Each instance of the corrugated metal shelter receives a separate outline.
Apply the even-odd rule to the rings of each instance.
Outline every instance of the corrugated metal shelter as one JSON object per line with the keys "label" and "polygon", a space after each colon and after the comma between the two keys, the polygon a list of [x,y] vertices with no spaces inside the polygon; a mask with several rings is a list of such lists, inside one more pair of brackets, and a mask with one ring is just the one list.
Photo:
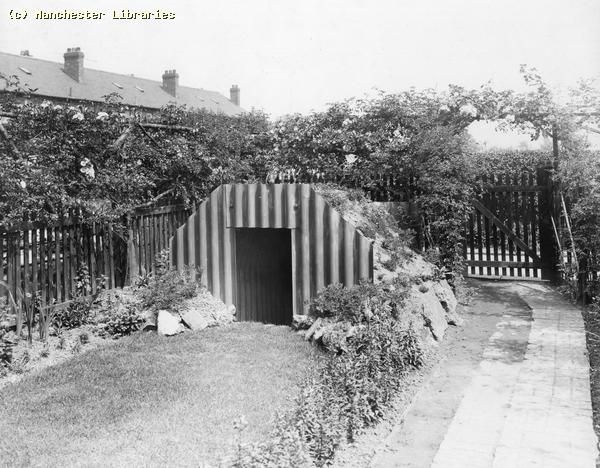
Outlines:
{"label": "corrugated metal shelter", "polygon": [[309,300],[323,287],[331,283],[356,284],[362,279],[373,280],[373,242],[364,236],[337,212],[308,184],[225,184],[213,191],[171,239],[172,262],[180,270],[187,266],[201,270],[201,281],[215,296],[236,307],[238,320],[252,320],[273,323],[290,324],[293,314],[306,313]]}

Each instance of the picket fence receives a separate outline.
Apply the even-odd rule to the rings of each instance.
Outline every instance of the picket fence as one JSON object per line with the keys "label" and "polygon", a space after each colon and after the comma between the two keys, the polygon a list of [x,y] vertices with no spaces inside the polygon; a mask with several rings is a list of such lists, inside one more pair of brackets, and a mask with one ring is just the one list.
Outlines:
{"label": "picket fence", "polygon": [[[19,290],[24,293],[37,294],[43,307],[68,302],[74,295],[79,270],[85,265],[90,278],[91,294],[95,293],[101,282],[106,288],[123,287],[130,277],[148,273],[152,270],[156,254],[169,247],[169,239],[175,231],[189,217],[189,211],[181,204],[138,210],[129,215],[123,224],[99,223],[83,224],[74,217],[52,226],[35,224],[19,229],[0,229],[0,278],[8,287],[0,287],[0,299],[12,294],[15,299]],[[131,264],[136,271],[130,272]]]}

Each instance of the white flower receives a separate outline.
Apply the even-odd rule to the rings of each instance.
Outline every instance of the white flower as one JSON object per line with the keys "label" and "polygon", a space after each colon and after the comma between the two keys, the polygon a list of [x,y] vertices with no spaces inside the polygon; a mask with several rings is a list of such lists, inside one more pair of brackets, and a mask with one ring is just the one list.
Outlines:
{"label": "white flower", "polygon": [[23,180],[21,180],[19,184],[22,189],[25,189],[27,186],[26,182]]}
{"label": "white flower", "polygon": [[77,113],[73,115],[72,120],[76,120],[80,121],[84,120],[84,116],[81,112],[77,112]]}
{"label": "white flower", "polygon": [[53,110],[61,110],[63,107],[60,105],[55,105],[54,107],[53,105]]}
{"label": "white flower", "polygon": [[443,105],[439,108],[439,112],[449,112],[450,110],[449,106],[447,105]]}
{"label": "white flower", "polygon": [[347,165],[351,165],[355,163],[357,161],[358,157],[354,154],[350,153],[345,156],[346,161]]}
{"label": "white flower", "polygon": [[44,100],[40,105],[40,107],[45,108],[51,105],[50,101],[46,100]]}
{"label": "white flower", "polygon": [[95,176],[95,171],[93,166],[89,165],[90,166],[84,166],[80,169],[81,173],[88,177],[88,178],[93,179]]}
{"label": "white flower", "polygon": [[471,104],[466,104],[460,107],[460,113],[468,115],[474,117],[477,115],[477,109]]}
{"label": "white flower", "polygon": [[109,116],[108,113],[104,112],[100,111],[102,112],[98,112],[96,119],[97,120],[104,120],[108,119]]}

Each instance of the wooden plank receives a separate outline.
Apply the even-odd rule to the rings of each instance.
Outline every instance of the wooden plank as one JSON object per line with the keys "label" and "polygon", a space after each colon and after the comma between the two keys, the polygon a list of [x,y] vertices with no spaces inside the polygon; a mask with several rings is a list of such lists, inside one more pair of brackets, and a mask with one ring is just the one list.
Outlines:
{"label": "wooden plank", "polygon": [[96,223],[92,223],[92,224],[89,228],[89,247],[90,269],[89,273],[90,277],[92,292],[94,295],[96,292],[97,268],[97,234],[96,236],[97,228]]}
{"label": "wooden plank", "polygon": [[164,251],[166,242],[165,237],[164,218],[164,214],[158,214],[154,216],[156,220],[157,238],[158,252]]}
{"label": "wooden plank", "polygon": [[47,297],[50,304],[55,297],[55,288],[54,284],[55,280],[54,264],[55,266],[54,253],[54,232],[52,228],[47,228],[47,266],[48,264],[47,273],[48,295]]}
{"label": "wooden plank", "polygon": [[[537,240],[539,235],[539,231],[538,226],[536,212],[537,214],[538,200],[538,193],[529,193],[529,200],[530,204],[529,209],[530,226],[531,238],[531,249],[536,255],[536,257],[531,256],[527,251],[525,252],[529,255],[535,260],[537,260]],[[532,186],[534,183],[534,174],[530,173],[529,176],[529,182]],[[531,272],[533,277],[538,277],[537,272],[534,268]]]}
{"label": "wooden plank", "polygon": [[[499,261],[500,248],[500,238],[498,234],[498,230],[497,226],[491,223],[492,234],[493,252],[493,260],[497,262]],[[498,203],[497,198],[498,193],[491,193],[490,196],[491,203],[490,206],[493,213],[497,213],[497,207]],[[493,270],[493,274],[500,276],[500,269],[497,265]]]}
{"label": "wooden plank", "polygon": [[[508,221],[508,225],[507,225],[512,232],[515,232],[515,218],[513,212],[513,191],[507,191],[505,197],[505,203]],[[507,239],[508,243],[508,262],[514,262],[515,258],[514,257],[515,245],[512,239]],[[509,276],[515,276],[514,267],[509,267]],[[510,182],[510,176],[506,175],[507,182]]]}
{"label": "wooden plank", "polygon": [[140,208],[136,209],[133,213],[136,215],[141,216],[164,214],[174,213],[183,209],[185,205],[179,204],[171,205],[157,207],[152,207]]}
{"label": "wooden plank", "polygon": [[[523,192],[522,195],[522,203],[521,212],[523,223],[523,240],[526,245],[530,245],[530,224],[529,201],[529,197],[527,193]],[[526,183],[528,179],[527,174],[523,173],[521,176],[522,185]],[[527,263],[529,263],[529,257],[527,253],[523,249],[523,260]],[[524,273],[524,277],[529,277],[531,272],[529,268],[525,266]]]}
{"label": "wooden plank", "polygon": [[[470,259],[473,260],[475,259],[475,234],[474,230],[475,218],[475,214],[473,211],[469,216],[469,245]],[[474,266],[469,273],[476,274]]]}
{"label": "wooden plank", "polygon": [[[483,248],[482,217],[480,212],[478,211],[476,214],[477,237],[477,250],[478,254],[477,259],[482,261],[483,255]],[[479,274],[482,275],[485,273],[482,267],[479,270]]]}
{"label": "wooden plank", "polygon": [[75,282],[77,265],[77,251],[76,244],[77,246],[76,230],[74,225],[69,225],[69,250],[70,284],[69,291],[70,289],[70,295],[72,296],[76,286]]}
{"label": "wooden plank", "polygon": [[541,262],[537,253],[524,243],[501,221],[487,208],[483,204],[477,200],[473,200],[473,203],[479,212],[486,216],[491,220],[493,224],[497,226],[501,233],[505,234],[509,238],[511,239],[518,245],[536,261]]}
{"label": "wooden plank", "polygon": [[[522,192],[518,191],[514,191],[512,194],[513,196],[512,200],[513,204],[513,211],[515,214],[515,233],[518,238],[521,238],[522,214],[519,209]],[[516,245],[515,252],[515,258],[517,262],[522,262],[522,251],[520,247]],[[519,277],[523,276],[523,272],[522,268],[518,267],[516,273]],[[519,180],[519,176],[515,174],[514,179],[515,184],[518,184]]]}
{"label": "wooden plank", "polygon": [[109,262],[109,272],[108,277],[109,289],[115,287],[115,277],[114,258],[113,231],[112,224],[108,224],[108,244],[109,256],[108,254]]}
{"label": "wooden plank", "polygon": [[[38,230],[34,229],[32,232],[31,243],[31,276],[32,282],[31,291],[39,293],[40,289],[39,280],[39,263],[38,254],[39,256],[38,247]],[[1,269],[0,271],[0,280],[1,278]],[[1,247],[0,249],[0,257],[1,255]]]}
{"label": "wooden plank", "polygon": [[102,244],[103,266],[103,273],[106,278],[106,287],[110,289],[110,267],[112,262],[112,258],[110,256],[109,244],[108,233],[108,225],[104,224],[102,227]]}
{"label": "wooden plank", "polygon": [[[5,274],[5,266],[6,262],[5,262],[4,258],[8,250],[6,239],[7,235],[5,232],[0,232],[0,281],[7,281]],[[0,288],[0,298],[7,297],[7,292],[4,288]]]}
{"label": "wooden plank", "polygon": [[[488,218],[484,218],[485,243],[485,247],[486,255],[485,260],[491,260],[491,244],[490,246],[491,238],[491,224]],[[491,196],[487,192],[484,196],[484,203],[489,206]],[[486,175],[483,177],[484,183],[487,179]],[[481,257],[479,260],[483,260]]]}
{"label": "wooden plank", "polygon": [[39,244],[40,256],[40,261],[39,265],[40,271],[40,286],[42,306],[49,304],[47,292],[48,291],[47,284],[48,280],[47,271],[48,266],[47,257],[46,232],[46,228],[40,228],[39,232],[40,236]]}
{"label": "wooden plank", "polygon": [[30,248],[30,239],[31,231],[27,230],[23,232],[23,246],[21,259],[23,264],[23,282],[22,280],[24,294],[25,294],[31,291],[30,278],[30,257],[31,253]]}
{"label": "wooden plank", "polygon": [[68,244],[69,239],[68,232],[68,226],[61,226],[60,231],[61,231],[62,257],[61,268],[62,266],[62,283],[61,287],[64,293],[63,300],[67,300],[71,298],[70,291],[70,282],[69,278],[70,266],[70,262]]}
{"label": "wooden plank", "polygon": [[56,295],[55,295],[57,302],[62,302],[63,298],[62,271],[61,251],[60,246],[61,239],[60,232],[60,228],[56,227],[54,229],[54,250],[55,272],[56,277],[55,280],[55,287]]}

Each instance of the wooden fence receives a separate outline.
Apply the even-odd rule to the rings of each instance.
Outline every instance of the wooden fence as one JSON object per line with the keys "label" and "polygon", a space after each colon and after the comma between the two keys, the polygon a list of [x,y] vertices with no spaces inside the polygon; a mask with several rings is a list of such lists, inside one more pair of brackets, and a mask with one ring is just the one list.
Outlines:
{"label": "wooden fence", "polygon": [[[169,247],[168,241],[179,225],[183,224],[189,213],[183,206],[173,205],[164,207],[138,210],[127,217],[123,224],[84,224],[71,219],[54,226],[30,225],[24,230],[0,230],[0,280],[8,284],[8,290],[0,287],[0,298],[8,296],[9,291],[15,297],[18,289],[24,292],[37,293],[43,305],[58,304],[71,300],[75,292],[78,269],[85,265],[90,275],[92,294],[102,280],[107,288],[122,287],[132,277],[152,271],[155,258],[158,252]],[[127,259],[135,259],[134,264]]]}

